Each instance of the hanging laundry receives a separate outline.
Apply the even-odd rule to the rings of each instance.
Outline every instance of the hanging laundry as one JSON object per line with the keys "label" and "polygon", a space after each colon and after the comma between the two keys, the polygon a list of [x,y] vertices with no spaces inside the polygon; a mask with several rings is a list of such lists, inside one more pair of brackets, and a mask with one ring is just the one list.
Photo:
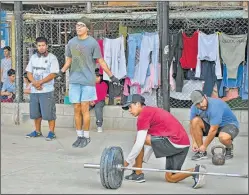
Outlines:
{"label": "hanging laundry", "polygon": [[184,77],[184,72],[180,63],[180,59],[182,55],[183,47],[182,32],[178,32],[180,33],[174,34],[172,36],[172,44],[170,54],[170,63],[173,62],[172,72],[170,73],[174,80],[175,80],[175,84],[176,92],[182,92],[183,83]]}
{"label": "hanging laundry", "polygon": [[183,48],[182,55],[180,59],[181,64],[182,68],[186,69],[195,68],[196,68],[197,63],[198,45],[198,31],[195,31],[192,36],[193,37],[188,37],[185,32],[182,33],[183,39]]}
{"label": "hanging laundry", "polygon": [[244,100],[248,100],[248,61],[247,59],[247,64],[243,66],[243,77],[242,86],[240,91],[240,95],[243,101]]}
{"label": "hanging laundry", "polygon": [[[98,42],[100,49],[102,57],[104,58],[104,51],[103,40],[99,40],[96,42]],[[99,73],[103,75],[103,70],[101,66],[99,64],[97,59],[96,61],[97,65],[98,63]]]}
{"label": "hanging laundry", "polygon": [[135,66],[140,62],[135,60],[139,60],[139,56],[138,56],[140,52],[142,39],[143,36],[142,33],[137,33],[135,34],[130,34],[128,37],[127,43],[128,45],[128,56],[127,73],[127,77],[132,78],[133,80],[135,72]]}
{"label": "hanging laundry", "polygon": [[154,65],[155,69],[155,73],[154,82],[155,86],[158,82],[158,75],[157,68],[159,57],[159,36],[157,32],[153,33],[149,33],[145,32],[142,38],[140,53],[140,57],[139,61],[138,68],[137,76],[134,76],[134,80],[137,81],[142,86],[144,85],[150,62]]}
{"label": "hanging laundry", "polygon": [[[141,88],[141,94],[143,94],[147,92],[147,93],[152,94],[152,89],[158,88],[159,84],[159,79],[158,82],[155,86],[154,80],[156,71],[155,70],[155,66],[152,64],[149,65],[150,73],[151,73],[150,76],[147,76],[145,82],[145,83]],[[157,67],[158,71],[156,72],[159,72],[159,68],[160,64],[159,63]]]}
{"label": "hanging laundry", "polygon": [[199,78],[200,77],[201,69],[201,60],[212,61],[216,62],[215,63],[215,74],[217,78],[218,79],[222,79],[222,72],[220,60],[219,51],[219,42],[218,33],[216,33],[208,35],[202,32],[199,32],[198,41],[198,47],[197,64],[196,68],[195,77]]}
{"label": "hanging laundry", "polygon": [[247,34],[235,35],[228,35],[224,33],[221,33],[219,36],[219,40],[221,53],[221,57],[223,61],[227,68],[227,72],[228,78],[231,78],[236,79],[237,75],[237,71],[238,67],[241,63],[241,62],[245,61],[245,50],[247,42]]}
{"label": "hanging laundry", "polygon": [[[124,40],[123,36],[118,37],[120,38],[113,39],[105,38],[104,41],[104,59],[106,62],[113,75],[119,79],[121,79],[125,77],[127,73],[126,70],[126,61],[124,47]],[[111,81],[108,75],[104,72],[103,75],[103,80]]]}
{"label": "hanging laundry", "polygon": [[[141,94],[141,88],[139,84],[138,83],[132,84],[130,80],[130,78],[126,77],[128,78],[125,78],[123,93],[123,95],[128,96],[134,94],[134,93],[131,92],[135,91],[135,95],[136,94]],[[128,87],[129,88],[130,86],[130,93],[129,91]]]}
{"label": "hanging laundry", "polygon": [[219,89],[221,84],[221,80],[217,80],[216,73],[215,75],[216,65],[214,61],[210,61],[204,60],[202,61],[201,62],[201,72],[200,79],[202,79],[204,81],[203,92],[205,94],[209,97],[211,97],[215,84],[217,84],[218,89]]}
{"label": "hanging laundry", "polygon": [[228,78],[227,69],[227,67],[224,63],[223,68],[223,78],[221,84],[220,90],[219,91],[221,96],[227,96],[228,89],[232,88],[236,88],[241,89],[243,80],[243,66],[241,63],[238,67],[236,71],[236,79],[235,79]]}

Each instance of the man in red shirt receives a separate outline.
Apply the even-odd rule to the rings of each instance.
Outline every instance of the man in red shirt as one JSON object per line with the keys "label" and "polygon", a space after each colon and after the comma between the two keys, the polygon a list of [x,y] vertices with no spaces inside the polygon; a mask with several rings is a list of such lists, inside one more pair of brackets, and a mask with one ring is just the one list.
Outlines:
{"label": "man in red shirt", "polygon": [[[124,163],[124,166],[132,166],[142,168],[142,163],[148,161],[152,153],[154,152],[156,158],[166,157],[166,170],[181,170],[183,164],[187,155],[190,146],[190,142],[187,134],[185,130],[178,120],[172,115],[168,112],[160,108],[147,106],[145,104],[145,98],[137,94],[133,94],[135,95],[128,96],[126,104],[121,107],[125,110],[128,110],[135,117],[137,117],[137,132],[136,141],[130,153]],[[194,180],[195,182],[192,188],[198,188],[202,187],[205,183],[205,175],[194,174],[178,173],[171,173],[167,172],[165,175],[165,180],[168,182],[175,183],[193,175]],[[145,182],[144,175],[141,171],[133,171],[132,174],[125,177],[126,180],[134,181],[140,183]],[[195,168],[188,169],[187,171],[196,172],[206,172],[205,166],[201,165],[196,165]]]}

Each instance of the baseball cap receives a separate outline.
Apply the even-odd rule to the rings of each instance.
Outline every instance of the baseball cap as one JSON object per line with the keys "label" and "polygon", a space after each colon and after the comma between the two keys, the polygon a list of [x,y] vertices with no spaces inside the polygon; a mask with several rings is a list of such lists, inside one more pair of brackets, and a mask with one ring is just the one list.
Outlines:
{"label": "baseball cap", "polygon": [[127,101],[126,102],[122,107],[123,110],[127,110],[129,109],[129,105],[133,104],[131,103],[135,103],[139,102],[144,105],[145,105],[145,98],[142,96],[138,94],[132,94],[134,95],[130,95],[127,97]]}
{"label": "baseball cap", "polygon": [[84,17],[83,17],[77,20],[77,24],[78,22],[83,23],[84,23],[89,30],[91,27],[91,22],[88,18]]}
{"label": "baseball cap", "polygon": [[199,103],[202,102],[204,95],[204,93],[203,92],[199,90],[196,90],[192,92],[190,97],[192,102],[193,102],[194,106],[195,105]]}

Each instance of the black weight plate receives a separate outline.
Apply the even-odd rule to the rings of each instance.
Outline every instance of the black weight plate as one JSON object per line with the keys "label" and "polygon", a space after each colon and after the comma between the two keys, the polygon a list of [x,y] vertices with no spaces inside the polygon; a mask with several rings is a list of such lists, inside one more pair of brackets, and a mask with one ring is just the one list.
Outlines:
{"label": "black weight plate", "polygon": [[100,178],[102,186],[108,189],[110,188],[108,184],[107,182],[106,184],[106,179],[104,178],[108,177],[106,175],[106,160],[107,154],[109,150],[109,148],[105,148],[103,152],[102,153],[100,163]]}
{"label": "black weight plate", "polygon": [[119,147],[111,147],[111,149],[109,153],[108,154],[108,166],[107,164],[108,170],[108,183],[111,189],[115,189],[119,188],[122,184],[123,178],[123,170],[120,170],[116,168],[119,164],[123,165],[123,161],[124,162],[122,149]]}
{"label": "black weight plate", "polygon": [[119,165],[122,165],[123,167],[124,160],[123,156],[123,152],[121,148],[119,147],[112,147],[111,155],[109,157],[108,167],[111,167],[110,171],[108,173],[108,182],[111,189],[118,189],[122,184],[124,174],[124,170],[122,168],[122,170],[115,168]]}

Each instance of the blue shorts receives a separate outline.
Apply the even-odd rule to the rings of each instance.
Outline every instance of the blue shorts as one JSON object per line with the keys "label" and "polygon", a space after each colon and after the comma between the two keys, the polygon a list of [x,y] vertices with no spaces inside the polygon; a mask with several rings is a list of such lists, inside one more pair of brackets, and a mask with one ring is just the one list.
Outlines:
{"label": "blue shorts", "polygon": [[96,90],[95,86],[86,86],[79,84],[69,84],[69,101],[74,104],[75,103],[87,102],[96,100],[97,99]]}

